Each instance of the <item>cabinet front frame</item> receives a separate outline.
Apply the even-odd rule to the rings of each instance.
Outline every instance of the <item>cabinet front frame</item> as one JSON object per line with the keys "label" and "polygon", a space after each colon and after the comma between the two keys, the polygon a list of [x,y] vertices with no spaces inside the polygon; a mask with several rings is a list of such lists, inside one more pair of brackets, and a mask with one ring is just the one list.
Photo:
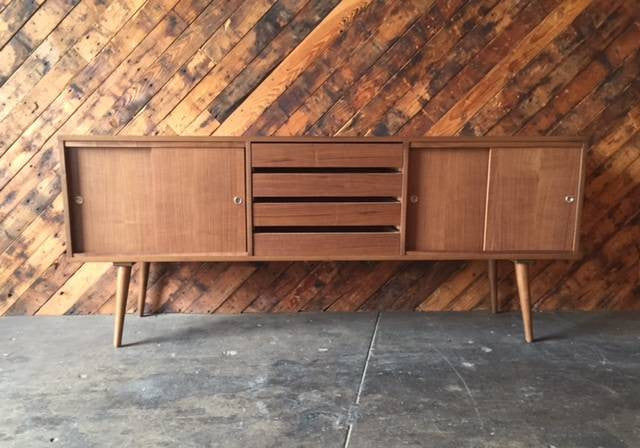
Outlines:
{"label": "cabinet front frame", "polygon": [[[411,139],[392,137],[195,137],[59,136],[61,174],[68,257],[74,261],[125,262],[222,261],[314,261],[319,260],[346,261],[371,260],[439,260],[519,259],[575,259],[579,257],[579,237],[585,173],[585,141],[577,137],[437,137]],[[212,143],[217,147],[243,148],[245,159],[245,195],[246,253],[179,253],[145,254],[94,254],[74,252],[71,230],[66,152],[70,148],[112,147],[147,148],[155,146],[170,147],[211,148]],[[406,219],[409,152],[415,149],[511,147],[515,150],[521,147],[549,147],[580,147],[579,188],[577,196],[574,245],[571,251],[547,251],[495,252],[477,251],[467,252],[435,251],[406,251]],[[402,169],[401,224],[399,228],[401,243],[401,253],[390,255],[353,255],[253,256],[252,187],[251,144],[255,142],[324,142],[345,143],[362,141],[403,143],[403,159]]]}

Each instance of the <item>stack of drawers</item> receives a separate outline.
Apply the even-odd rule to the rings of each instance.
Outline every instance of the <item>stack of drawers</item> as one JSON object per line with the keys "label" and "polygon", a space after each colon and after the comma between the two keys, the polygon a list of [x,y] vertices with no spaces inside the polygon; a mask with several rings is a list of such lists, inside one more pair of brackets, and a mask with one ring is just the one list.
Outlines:
{"label": "stack of drawers", "polygon": [[291,256],[392,255],[401,254],[400,230],[402,210],[401,199],[403,188],[403,145],[399,142],[336,143],[318,142],[253,142],[251,148],[254,248],[255,256]]}

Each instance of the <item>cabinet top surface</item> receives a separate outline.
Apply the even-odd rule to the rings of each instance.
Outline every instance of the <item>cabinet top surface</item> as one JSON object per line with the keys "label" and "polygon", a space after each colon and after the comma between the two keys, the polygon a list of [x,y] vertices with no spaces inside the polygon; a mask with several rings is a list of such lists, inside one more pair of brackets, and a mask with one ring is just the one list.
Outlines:
{"label": "cabinet top surface", "polygon": [[342,136],[324,137],[302,136],[230,136],[226,137],[212,136],[125,136],[61,135],[58,140],[66,146],[106,146],[115,142],[122,144],[151,143],[160,143],[167,142],[188,144],[193,142],[206,143],[224,142],[235,143],[242,147],[245,143],[264,142],[288,142],[359,143],[377,142],[386,143],[408,143],[413,147],[425,147],[443,145],[449,145],[520,146],[536,145],[551,146],[580,146],[585,143],[585,139],[577,136],[486,136],[477,137],[472,136],[432,137],[404,137],[400,136],[370,137],[348,137]]}

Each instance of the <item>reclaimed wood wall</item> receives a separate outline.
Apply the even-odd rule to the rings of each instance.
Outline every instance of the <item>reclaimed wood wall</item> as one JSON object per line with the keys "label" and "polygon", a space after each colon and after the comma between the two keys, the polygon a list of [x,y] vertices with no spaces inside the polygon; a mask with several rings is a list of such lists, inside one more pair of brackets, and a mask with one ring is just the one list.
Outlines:
{"label": "reclaimed wood wall", "polygon": [[[589,140],[587,184],[582,236],[585,257],[576,262],[538,262],[533,266],[532,292],[536,309],[640,309],[640,1],[634,0],[234,0],[0,0],[0,315],[109,313],[113,311],[114,271],[108,263],[75,264],[65,260],[56,134],[272,135],[585,135]],[[485,262],[436,262],[286,263],[219,263],[152,264],[148,301],[160,312],[273,312],[307,310],[464,310],[487,307],[488,287]],[[502,261],[499,266],[501,300],[505,308],[516,308],[511,264]]]}

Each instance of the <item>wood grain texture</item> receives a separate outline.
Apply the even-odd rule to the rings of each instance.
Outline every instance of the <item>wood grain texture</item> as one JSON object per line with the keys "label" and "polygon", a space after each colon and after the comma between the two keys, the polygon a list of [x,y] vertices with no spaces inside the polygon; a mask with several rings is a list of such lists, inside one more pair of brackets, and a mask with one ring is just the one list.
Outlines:
{"label": "wood grain texture", "polygon": [[151,150],[111,149],[107,148],[91,149],[80,148],[67,154],[66,164],[70,173],[92,173],[91,176],[75,176],[68,178],[69,186],[69,211],[72,222],[79,224],[73,227],[71,233],[74,244],[74,251],[88,253],[107,253],[112,251],[112,247],[119,247],[123,253],[149,252],[153,246],[153,242],[148,233],[154,221],[154,211],[147,206],[153,199],[151,165]]}
{"label": "wood grain texture", "polygon": [[528,266],[525,262],[515,261],[515,269],[517,286],[521,312],[524,326],[525,340],[529,343],[533,342],[533,325],[531,313],[531,302],[530,295]]}
{"label": "wood grain texture", "polygon": [[306,203],[255,203],[253,207],[253,221],[255,226],[379,226],[400,226],[401,207],[399,202],[332,202]]}
{"label": "wood grain texture", "polygon": [[351,144],[348,148],[338,143],[310,143],[303,145],[298,144],[294,145],[286,143],[255,143],[252,148],[252,167],[356,167],[401,168],[403,163],[402,144],[389,143]]}
{"label": "wood grain texture", "polygon": [[128,294],[131,271],[131,265],[116,265],[117,272],[116,293],[116,305],[114,325],[114,335],[113,343],[116,348],[121,346],[125,316],[127,305]]}
{"label": "wood grain texture", "polygon": [[569,251],[574,248],[575,222],[578,211],[580,192],[580,172],[581,148],[571,149],[547,148],[543,149],[529,148],[512,151],[507,148],[491,148],[489,185],[487,193],[487,221],[484,248],[488,251],[509,251],[548,250],[552,248]]}
{"label": "wood grain texture", "polygon": [[461,149],[412,149],[410,153],[407,219],[407,251],[467,251],[482,250],[485,219],[485,209],[489,149]]}
{"label": "wood grain texture", "polygon": [[[113,0],[45,1],[6,3],[0,17],[0,314],[110,313],[116,308],[112,291],[116,273],[105,264],[83,265],[65,258],[62,199],[56,138],[58,134],[235,135],[441,135],[536,136],[582,135],[588,139],[581,242],[583,257],[574,261],[538,261],[529,267],[533,309],[640,309],[640,100],[640,21],[637,2],[621,0],[346,1],[294,0]],[[172,312],[216,312],[383,309],[454,310],[489,308],[487,262],[383,262],[340,263],[154,264],[150,267],[148,309]],[[519,308],[512,263],[498,262],[498,291],[502,310]]]}
{"label": "wood grain texture", "polygon": [[400,254],[400,240],[398,232],[371,232],[361,233],[350,231],[352,232],[332,232],[284,233],[270,232],[254,234],[254,255],[259,256],[276,256],[291,257],[302,256],[322,256],[328,258],[354,254],[361,256],[396,255]]}
{"label": "wood grain texture", "polygon": [[[183,148],[155,148],[151,149],[152,190],[154,197],[154,204],[160,205],[153,216],[156,224],[146,230],[153,236],[156,246],[152,250],[159,253],[161,247],[172,252],[246,253],[245,204],[245,169],[243,149],[214,148],[210,149],[192,149],[184,146]],[[234,203],[234,198],[240,198],[241,204]],[[226,229],[221,232],[215,229]]]}
{"label": "wood grain texture", "polygon": [[[71,234],[75,253],[109,255],[107,254],[219,253],[238,254],[246,252],[244,152],[243,148],[193,148],[188,143],[179,147],[152,146],[107,148],[66,148],[65,153],[69,188],[68,197],[72,225]],[[241,204],[234,204],[234,198],[240,198]]]}

